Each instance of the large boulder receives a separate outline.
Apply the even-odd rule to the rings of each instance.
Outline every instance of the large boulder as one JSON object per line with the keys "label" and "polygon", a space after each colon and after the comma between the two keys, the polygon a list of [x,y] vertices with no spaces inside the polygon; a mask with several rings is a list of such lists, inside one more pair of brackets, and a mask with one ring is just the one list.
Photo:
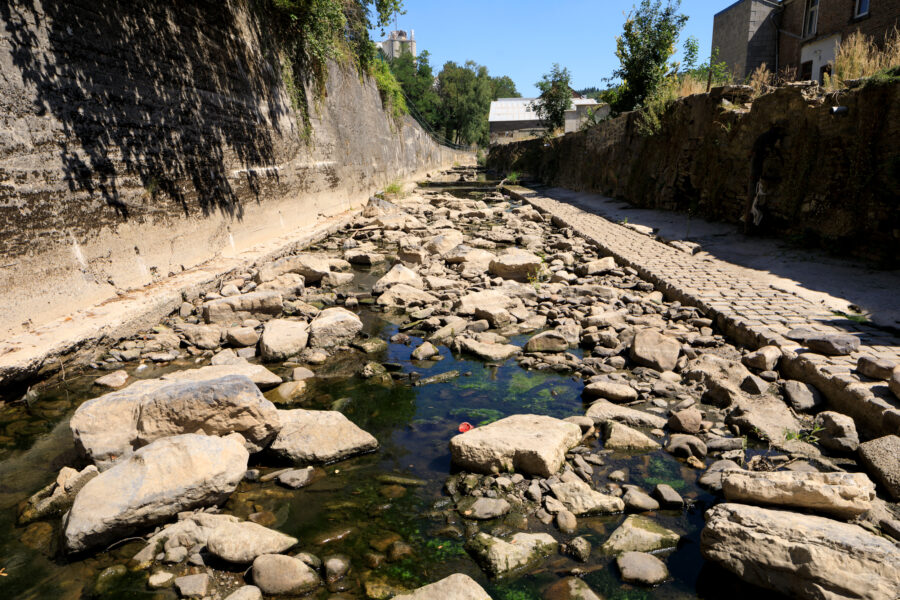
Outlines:
{"label": "large boulder", "polygon": [[115,461],[131,455],[134,450],[158,439],[179,434],[200,432],[221,436],[236,432],[242,435],[249,450],[258,451],[272,440],[281,427],[277,409],[246,376],[232,375],[208,381],[169,382],[162,380],[147,380],[85,402],[75,412],[69,423],[77,446],[101,469],[109,468]]}
{"label": "large boulder", "polygon": [[666,419],[661,416],[620,405],[601,399],[592,403],[585,414],[597,423],[603,423],[607,421],[617,421],[633,427],[662,428],[666,425]]}
{"label": "large boulder", "polygon": [[253,562],[252,571],[253,582],[264,594],[277,596],[290,595],[294,596],[306,594],[320,585],[321,581],[316,572],[299,558],[277,554],[266,554],[257,557]]}
{"label": "large boulder", "polygon": [[413,270],[405,266],[401,263],[397,263],[382,277],[373,285],[372,292],[376,294],[380,294],[392,286],[399,284],[404,284],[417,289],[424,289],[424,282],[421,276]]}
{"label": "large boulder", "polygon": [[683,378],[688,381],[699,381],[706,387],[705,401],[720,406],[729,406],[744,396],[739,387],[750,373],[745,366],[740,363],[723,358],[713,354],[704,354],[690,361],[682,372]]}
{"label": "large boulder", "polygon": [[462,243],[464,239],[464,235],[459,230],[446,230],[430,239],[424,246],[428,252],[442,256],[448,253]]}
{"label": "large boulder", "polygon": [[865,474],[836,472],[832,473],[783,471],[772,472],[735,471],[723,474],[722,486],[725,497],[730,502],[794,507],[850,519],[869,510],[875,497],[875,486]]}
{"label": "large boulder", "polygon": [[508,541],[483,533],[479,533],[466,543],[466,548],[480,566],[492,576],[500,577],[524,570],[557,551],[558,544],[553,537],[545,533],[518,533],[512,536]]}
{"label": "large boulder", "polygon": [[625,403],[634,401],[638,399],[638,392],[630,385],[601,380],[586,385],[582,392],[583,398],[588,401],[599,399],[607,400],[612,402]]}
{"label": "large boulder", "polygon": [[467,294],[461,297],[456,304],[455,308],[455,312],[464,316],[471,316],[475,314],[478,309],[510,309],[515,307],[520,303],[515,299],[497,290],[484,290],[486,291],[475,292]]}
{"label": "large boulder", "polygon": [[542,261],[539,257],[532,253],[518,248],[511,248],[501,255],[492,260],[489,265],[489,272],[493,275],[506,279],[510,279],[522,282],[526,282],[535,278],[541,270],[542,265]]}
{"label": "large boulder", "polygon": [[449,441],[453,463],[461,468],[482,473],[513,471],[526,475],[550,476],[559,470],[565,459],[565,453],[581,441],[581,428],[576,424],[546,416],[532,415],[514,415],[455,436]]}
{"label": "large boulder", "polygon": [[228,324],[242,321],[248,318],[261,315],[274,316],[281,314],[283,309],[283,299],[280,293],[273,291],[260,291],[208,301],[202,305],[202,314],[206,323],[215,323]]}
{"label": "large boulder", "polygon": [[438,302],[438,299],[433,295],[416,287],[411,286],[404,283],[397,283],[389,288],[378,297],[377,304],[389,307],[406,307],[414,305],[423,305],[427,306]]}
{"label": "large boulder", "polygon": [[282,457],[301,463],[329,463],[341,460],[357,454],[373,451],[378,448],[378,442],[374,437],[357,426],[338,411],[324,411],[296,409],[279,411],[282,427],[277,437],[271,445],[271,449]]}
{"label": "large boulder", "polygon": [[80,552],[130,534],[139,529],[157,524],[183,511],[221,503],[231,494],[246,473],[249,454],[241,442],[231,437],[224,438],[194,434],[187,434],[160,439],[139,449],[130,457],[116,464],[87,483],[77,495],[63,526],[65,547],[70,552]]}
{"label": "large boulder", "polygon": [[309,327],[310,334],[309,345],[314,348],[330,348],[348,343],[362,330],[363,325],[361,319],[351,311],[340,307],[333,307],[322,311],[310,322]]}
{"label": "large boulder", "polygon": [[621,423],[614,421],[607,421],[604,426],[604,448],[618,450],[635,451],[654,450],[660,447],[659,443],[644,434]]}
{"label": "large boulder", "polygon": [[569,341],[560,333],[556,331],[546,331],[536,335],[529,339],[525,346],[526,352],[563,352],[569,349]]}
{"label": "large boulder", "polygon": [[617,564],[623,581],[627,583],[635,583],[650,586],[658,584],[668,578],[669,574],[664,562],[651,554],[640,552],[627,552],[617,557]]}
{"label": "large boulder", "polygon": [[674,369],[677,363],[681,348],[681,344],[675,339],[664,335],[658,331],[651,329],[644,329],[637,332],[631,345],[631,357],[637,364],[660,371],[670,371]]}
{"label": "large boulder", "polygon": [[264,554],[276,554],[284,552],[298,543],[297,539],[252,522],[243,522],[223,523],[212,530],[207,539],[207,550],[216,557],[228,562],[238,564],[249,564],[257,557]]}
{"label": "large boulder", "polygon": [[502,344],[481,342],[472,338],[463,338],[459,340],[460,348],[485,360],[497,362],[504,361],[522,351],[521,347],[511,344]]}
{"label": "large boulder", "polygon": [[309,336],[307,323],[303,321],[296,321],[284,319],[273,319],[265,324],[259,343],[260,354],[265,361],[283,361],[300,353],[306,347]]}
{"label": "large boulder", "polygon": [[248,363],[244,359],[227,364],[211,365],[195,369],[188,369],[172,372],[163,375],[159,378],[164,381],[209,381],[232,375],[238,375],[247,377],[260,388],[264,389],[276,386],[282,383],[282,378],[261,365]]}
{"label": "large boulder", "polygon": [[492,600],[485,590],[467,575],[457,573],[449,576],[437,582],[421,587],[409,594],[402,594],[394,597],[395,600]]}
{"label": "large boulder", "polygon": [[779,592],[791,598],[814,600],[837,600],[847,598],[871,600],[895,600],[900,589],[900,553],[895,544],[860,527],[821,517],[726,502],[706,511],[706,525],[701,534],[701,553],[706,559],[717,563],[748,583]]}
{"label": "large boulder", "polygon": [[635,515],[631,515],[624,520],[622,524],[618,527],[602,546],[602,550],[607,554],[616,555],[629,551],[640,552],[648,552],[677,546],[681,536],[676,532],[666,528],[646,517]]}
{"label": "large boulder", "polygon": [[586,483],[580,480],[573,480],[568,482],[552,483],[550,487],[553,494],[567,509],[577,516],[588,514],[622,512],[624,508],[624,501],[620,498],[600,493],[594,490]]}

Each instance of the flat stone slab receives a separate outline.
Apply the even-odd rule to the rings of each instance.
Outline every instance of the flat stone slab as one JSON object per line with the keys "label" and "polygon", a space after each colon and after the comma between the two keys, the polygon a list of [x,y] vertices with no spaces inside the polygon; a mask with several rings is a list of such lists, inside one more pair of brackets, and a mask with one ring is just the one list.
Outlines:
{"label": "flat stone slab", "polygon": [[274,387],[282,383],[282,378],[261,365],[253,364],[246,362],[237,362],[232,364],[222,365],[210,365],[195,369],[188,369],[164,374],[160,379],[167,381],[206,381],[220,378],[229,375],[242,375],[247,377],[262,389]]}
{"label": "flat stone slab", "polygon": [[395,596],[395,600],[491,600],[491,598],[480,585],[468,576],[463,574],[454,574],[434,583],[421,587],[409,594],[403,594]]}
{"label": "flat stone slab", "polygon": [[567,509],[577,516],[589,514],[622,512],[625,508],[624,501],[620,498],[604,494],[592,489],[585,481],[572,481],[553,484],[549,485],[553,494]]}
{"label": "flat stone slab", "polygon": [[282,427],[274,442],[270,446],[273,451],[283,457],[299,463],[329,463],[341,460],[357,454],[373,451],[378,448],[378,442],[374,437],[357,426],[339,411],[320,411],[300,409],[279,411]]}
{"label": "flat stone slab", "polygon": [[722,480],[723,493],[729,502],[771,505],[800,508],[829,514],[848,519],[855,517],[869,510],[875,497],[875,484],[863,473],[828,473],[787,471],[775,472],[762,472],[740,471],[724,473]]}
{"label": "flat stone slab", "polygon": [[240,564],[249,564],[258,556],[265,554],[278,554],[286,551],[298,543],[298,539],[249,521],[232,523],[224,523],[214,529],[209,536],[207,542],[207,548],[210,553],[221,559],[231,563]]}
{"label": "flat stone slab", "polygon": [[518,533],[506,540],[483,533],[479,533],[466,543],[466,549],[486,572],[495,577],[502,577],[525,569],[537,563],[557,551],[558,544],[554,538],[548,534],[542,533],[535,534],[523,533]]}
{"label": "flat stone slab", "polygon": [[610,420],[619,422],[633,427],[662,428],[666,426],[666,419],[658,415],[615,404],[606,400],[601,399],[592,403],[586,412],[586,416],[592,418],[596,423],[600,423]]}
{"label": "flat stone slab", "polygon": [[521,474],[549,477],[560,469],[565,459],[565,453],[582,439],[579,425],[550,417],[537,415],[514,415],[455,436],[449,441],[453,463],[466,470],[482,473],[514,471]]}
{"label": "flat stone slab", "polygon": [[640,552],[648,552],[677,546],[681,536],[677,532],[667,529],[649,518],[632,514],[618,527],[602,546],[602,550],[607,554],[616,555],[629,551]]}
{"label": "flat stone slab", "polygon": [[464,338],[460,340],[460,347],[465,351],[475,355],[483,359],[496,362],[503,361],[523,351],[520,347],[510,344],[483,343],[471,338]]}
{"label": "flat stone slab", "polygon": [[637,552],[627,552],[617,557],[617,564],[623,581],[627,583],[636,583],[650,586],[658,584],[668,578],[668,571],[664,563],[657,557],[647,553]]}
{"label": "flat stone slab", "polygon": [[706,559],[717,563],[749,583],[779,592],[789,597],[807,600],[850,598],[873,600],[895,600],[900,586],[900,552],[890,540],[871,533],[861,527],[821,517],[739,504],[725,503],[714,507],[706,512],[706,525],[701,534],[701,553]]}
{"label": "flat stone slab", "polygon": [[232,437],[224,438],[193,434],[186,434],[158,440],[138,450],[130,457],[90,480],[78,494],[64,524],[64,542],[68,552],[78,552],[104,544],[188,510],[220,503],[236,488],[246,472],[249,455],[243,444]]}

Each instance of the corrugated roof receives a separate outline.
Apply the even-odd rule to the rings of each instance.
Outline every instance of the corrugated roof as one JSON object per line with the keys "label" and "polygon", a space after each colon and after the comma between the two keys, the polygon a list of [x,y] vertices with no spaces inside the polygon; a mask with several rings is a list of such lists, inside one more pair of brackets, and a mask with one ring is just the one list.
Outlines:
{"label": "corrugated roof", "polygon": [[[539,120],[536,114],[530,108],[531,103],[535,102],[536,98],[502,98],[490,103],[489,122],[528,121],[535,121]],[[586,99],[572,99],[572,109],[576,105],[590,105],[597,104],[597,100],[584,98]]]}

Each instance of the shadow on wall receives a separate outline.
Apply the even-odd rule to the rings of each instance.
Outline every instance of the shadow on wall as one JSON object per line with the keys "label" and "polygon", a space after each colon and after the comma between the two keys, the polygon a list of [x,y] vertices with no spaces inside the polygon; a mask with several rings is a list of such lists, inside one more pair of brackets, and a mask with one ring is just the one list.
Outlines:
{"label": "shadow on wall", "polygon": [[[4,32],[12,49],[12,63],[19,69],[33,106],[23,110],[41,116],[49,114],[63,125],[62,139],[56,140],[68,189],[101,197],[123,220],[130,217],[125,191],[127,178],[137,178],[154,204],[173,202],[188,216],[194,197],[204,216],[217,210],[240,220],[244,210],[229,177],[230,169],[271,166],[275,161],[275,139],[280,117],[290,110],[273,91],[281,84],[278,72],[245,40],[248,32],[263,41],[259,23],[251,16],[242,24],[233,3],[214,0],[187,2],[92,0],[15,0],[0,3]],[[251,170],[246,186],[258,201],[260,183]]]}

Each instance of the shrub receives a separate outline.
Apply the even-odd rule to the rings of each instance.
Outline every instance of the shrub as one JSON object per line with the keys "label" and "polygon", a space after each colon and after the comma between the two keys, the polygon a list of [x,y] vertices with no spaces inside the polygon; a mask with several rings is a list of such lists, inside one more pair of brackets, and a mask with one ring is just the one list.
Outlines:
{"label": "shrub", "polygon": [[507,174],[506,178],[506,182],[514,185],[518,183],[520,179],[520,173],[514,171]]}
{"label": "shrub", "polygon": [[854,79],[879,77],[889,72],[892,68],[900,66],[900,32],[895,28],[885,39],[883,44],[879,45],[871,38],[859,32],[855,32],[843,40],[837,47],[831,75],[826,74],[825,81],[825,87],[833,92],[846,86],[845,81]]}
{"label": "shrub", "polygon": [[391,115],[395,121],[399,121],[403,115],[408,114],[408,108],[403,93],[402,88],[390,69],[387,63],[380,60],[376,60],[371,67],[371,74],[380,93],[384,107]]}
{"label": "shrub", "polygon": [[774,85],[775,76],[768,70],[766,63],[763,63],[752,72],[748,79],[748,84],[753,90],[752,98],[760,97],[759,96],[768,92],[770,87]]}

